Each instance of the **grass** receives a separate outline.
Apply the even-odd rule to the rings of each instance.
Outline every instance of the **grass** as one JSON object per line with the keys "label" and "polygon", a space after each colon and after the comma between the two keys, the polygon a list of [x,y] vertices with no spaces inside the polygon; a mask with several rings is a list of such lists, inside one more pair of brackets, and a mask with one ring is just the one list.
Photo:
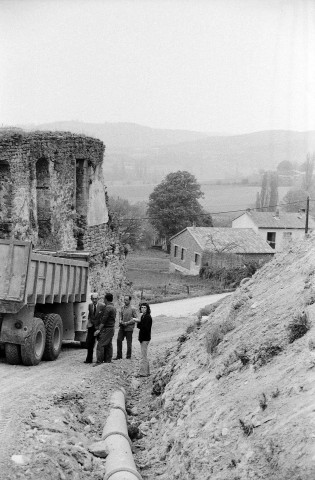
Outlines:
{"label": "grass", "polygon": [[208,280],[200,279],[199,276],[186,276],[176,273],[168,273],[169,265],[169,255],[162,251],[153,249],[149,250],[132,252],[127,256],[127,280],[132,283],[134,294],[141,299],[152,303],[157,302],[173,300],[222,292],[221,284],[216,284]]}

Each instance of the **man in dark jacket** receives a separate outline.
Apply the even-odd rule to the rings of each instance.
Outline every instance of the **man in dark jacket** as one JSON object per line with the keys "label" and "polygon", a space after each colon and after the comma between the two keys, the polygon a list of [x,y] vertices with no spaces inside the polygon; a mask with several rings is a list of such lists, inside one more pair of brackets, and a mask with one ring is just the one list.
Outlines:
{"label": "man in dark jacket", "polygon": [[116,318],[116,309],[113,304],[113,296],[110,292],[105,295],[105,307],[102,311],[102,313],[98,329],[96,330],[94,335],[98,337],[97,352],[97,361],[95,365],[99,365],[104,362],[105,363],[111,363],[112,358],[113,354],[112,339],[114,335],[115,322]]}
{"label": "man in dark jacket", "polygon": [[87,329],[88,331],[86,341],[87,351],[87,355],[86,359],[84,363],[93,363],[93,352],[96,339],[95,335],[95,331],[97,330],[100,320],[100,315],[104,307],[103,303],[99,301],[98,294],[97,292],[93,292],[91,296],[92,303],[89,304],[88,309],[88,320]]}

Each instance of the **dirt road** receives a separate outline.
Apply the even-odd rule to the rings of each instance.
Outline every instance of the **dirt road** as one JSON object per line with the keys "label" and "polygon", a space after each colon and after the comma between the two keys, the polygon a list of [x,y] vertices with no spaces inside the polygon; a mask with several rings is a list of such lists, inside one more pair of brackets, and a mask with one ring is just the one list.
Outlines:
{"label": "dirt road", "polygon": [[[84,364],[85,350],[68,346],[64,347],[56,362],[42,362],[36,367],[13,366],[6,363],[4,358],[0,358],[0,480],[16,478],[38,480],[43,478],[60,479],[102,478],[104,473],[102,461],[91,457],[87,450],[88,444],[100,438],[111,393],[120,385],[127,386],[137,370],[139,355],[139,344],[134,333],[134,357],[131,361],[123,360],[94,368],[90,365]],[[192,320],[189,314],[193,314],[202,306],[218,300],[219,295],[204,297],[152,305],[154,323],[150,351],[152,360],[160,358],[165,348],[171,344]],[[24,455],[15,460],[24,464],[19,466],[11,460],[11,455]]]}

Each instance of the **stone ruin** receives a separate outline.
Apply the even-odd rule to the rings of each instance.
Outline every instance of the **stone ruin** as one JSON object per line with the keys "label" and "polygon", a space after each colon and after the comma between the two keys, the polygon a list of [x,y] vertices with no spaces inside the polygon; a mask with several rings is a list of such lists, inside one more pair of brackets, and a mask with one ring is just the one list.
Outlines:
{"label": "stone ruin", "polygon": [[108,214],[106,190],[104,184],[102,166],[105,147],[101,140],[66,132],[28,132],[18,129],[2,129],[0,133],[0,238],[13,238],[32,242],[35,248],[57,251],[83,250],[90,252],[90,288],[104,294],[108,290],[118,295],[125,285],[124,251],[117,234],[111,227]]}

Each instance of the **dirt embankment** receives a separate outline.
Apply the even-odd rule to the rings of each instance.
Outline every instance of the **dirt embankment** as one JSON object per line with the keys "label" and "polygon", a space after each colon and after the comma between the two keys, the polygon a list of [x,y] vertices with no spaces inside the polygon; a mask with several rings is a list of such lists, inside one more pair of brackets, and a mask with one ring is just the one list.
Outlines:
{"label": "dirt embankment", "polygon": [[315,238],[311,237],[300,245],[292,246],[288,252],[278,255],[232,295],[220,303],[199,328],[191,328],[189,334],[182,336],[176,347],[170,350],[153,382],[154,395],[150,398],[147,392],[141,391],[134,397],[135,405],[146,405],[147,417],[141,419],[140,427],[145,433],[145,437],[136,441],[139,451],[137,458],[144,479],[159,478],[166,480],[177,479],[245,480],[249,479],[280,480],[313,480],[315,476],[315,293]]}

